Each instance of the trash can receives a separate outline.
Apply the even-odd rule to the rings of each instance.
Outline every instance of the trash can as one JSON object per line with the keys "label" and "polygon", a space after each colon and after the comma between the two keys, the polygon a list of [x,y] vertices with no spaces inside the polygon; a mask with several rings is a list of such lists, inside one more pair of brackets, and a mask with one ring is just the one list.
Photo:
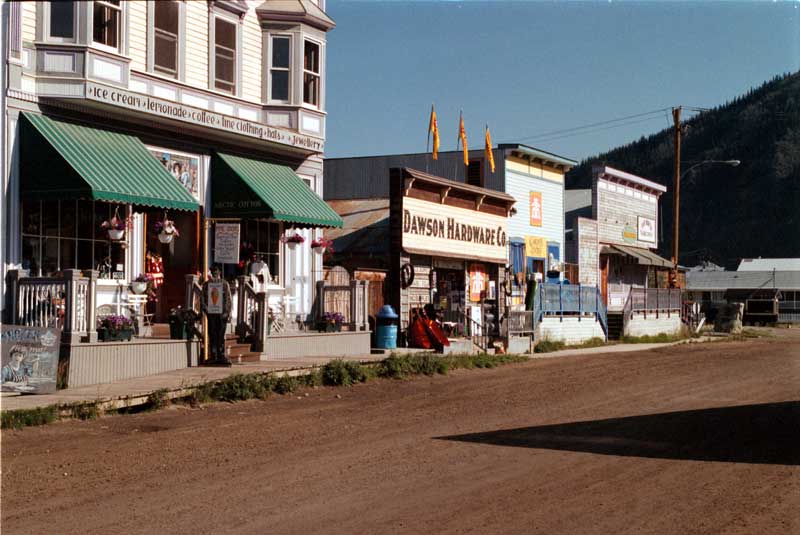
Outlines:
{"label": "trash can", "polygon": [[383,349],[396,349],[397,345],[397,337],[398,329],[397,322],[398,316],[390,305],[383,305],[376,316],[376,348]]}

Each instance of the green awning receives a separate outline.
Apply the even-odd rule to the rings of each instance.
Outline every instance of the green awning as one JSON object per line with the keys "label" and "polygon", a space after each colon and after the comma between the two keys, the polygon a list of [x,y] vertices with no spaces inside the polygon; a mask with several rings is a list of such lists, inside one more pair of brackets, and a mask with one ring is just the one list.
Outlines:
{"label": "green awning", "polygon": [[196,211],[199,204],[186,189],[163,167],[137,137],[56,120],[42,115],[22,112],[20,123],[20,151],[21,193],[27,198],[58,199],[89,199],[162,208]]}
{"label": "green awning", "polygon": [[212,159],[212,204],[214,217],[247,217],[272,219],[289,223],[297,227],[343,227],[342,218],[316,194],[308,186],[290,167],[217,152]]}

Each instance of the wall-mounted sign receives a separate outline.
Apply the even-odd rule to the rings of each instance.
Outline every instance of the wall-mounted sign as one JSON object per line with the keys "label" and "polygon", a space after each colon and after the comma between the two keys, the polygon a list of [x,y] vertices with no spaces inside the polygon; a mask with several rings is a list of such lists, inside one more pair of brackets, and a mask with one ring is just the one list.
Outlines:
{"label": "wall-mounted sign", "polygon": [[305,149],[318,153],[324,152],[324,140],[304,135],[287,130],[268,126],[264,124],[185,105],[174,101],[166,100],[143,94],[124,90],[87,81],[85,95],[86,99],[154,115],[165,118],[177,120],[226,131],[249,137]]}
{"label": "wall-mounted sign", "polygon": [[56,392],[56,386],[61,335],[61,330],[57,329],[11,325],[2,325],[2,335],[2,382],[0,390],[13,392],[43,394]]}
{"label": "wall-mounted sign", "polygon": [[530,226],[541,227],[543,220],[543,214],[542,193],[531,191],[529,204],[530,214]]}
{"label": "wall-mounted sign", "polygon": [[239,262],[240,242],[240,225],[237,223],[216,223],[214,237],[214,262],[224,264],[236,264]]}
{"label": "wall-mounted sign", "polygon": [[654,219],[638,216],[638,240],[652,243],[656,243],[656,227]]}
{"label": "wall-mounted sign", "polygon": [[526,257],[529,257],[543,259],[547,258],[547,242],[546,238],[530,236],[524,237],[525,243],[525,253]]}
{"label": "wall-mounted sign", "polygon": [[159,161],[165,168],[196,200],[201,201],[200,166],[200,160],[199,156],[147,147],[150,151]]}
{"label": "wall-mounted sign", "polygon": [[507,233],[507,217],[407,197],[403,197],[402,246],[407,252],[445,257],[475,259],[505,264],[507,257],[506,237]]}
{"label": "wall-mounted sign", "polygon": [[479,302],[486,289],[487,276],[484,265],[479,264],[471,264],[469,270],[469,291],[470,301]]}
{"label": "wall-mounted sign", "polygon": [[637,238],[637,233],[636,229],[629,224],[625,224],[623,228],[622,235],[623,240],[627,243],[634,243]]}

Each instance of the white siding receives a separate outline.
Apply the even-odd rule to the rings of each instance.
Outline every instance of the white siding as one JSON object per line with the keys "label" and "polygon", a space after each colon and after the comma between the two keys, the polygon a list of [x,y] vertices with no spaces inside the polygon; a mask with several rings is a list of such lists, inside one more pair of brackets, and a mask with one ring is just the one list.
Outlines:
{"label": "white siding", "polygon": [[129,12],[129,54],[131,58],[130,69],[145,71],[146,67],[147,41],[147,3],[143,1],[131,2],[128,4]]}
{"label": "white siding", "polygon": [[23,42],[34,42],[36,35],[36,2],[24,2],[22,6],[23,7],[22,14],[22,36]]}
{"label": "white siding", "polygon": [[636,315],[627,323],[624,334],[627,336],[642,336],[646,335],[653,336],[664,333],[667,334],[675,334],[681,331],[682,324],[679,313],[672,313],[669,317],[663,313],[657,318],[651,315],[646,318]]}
{"label": "white siding", "polygon": [[208,45],[209,24],[208,15],[208,6],[206,2],[186,2],[186,83],[193,86],[204,89],[208,89],[208,56],[209,52]]}
{"label": "white siding", "polygon": [[[534,236],[546,238],[548,242],[559,242],[560,260],[564,259],[563,243],[564,231],[564,215],[563,211],[564,201],[563,184],[521,173],[506,170],[506,192],[514,197],[517,201],[514,206],[518,212],[509,219],[509,237],[516,238],[523,238],[527,236]],[[530,194],[533,191],[541,192],[543,213],[542,226],[538,227],[530,225]]]}
{"label": "white siding", "polygon": [[264,2],[261,0],[249,0],[248,4],[250,9],[243,22],[242,29],[242,69],[241,79],[242,87],[241,98],[255,102],[261,102],[262,58],[262,31],[255,12],[256,7]]}
{"label": "white siding", "polygon": [[593,338],[601,338],[605,339],[605,333],[599,321],[591,317],[584,317],[579,319],[578,317],[564,317],[563,319],[555,317],[544,317],[537,327],[537,331],[535,337],[537,341],[545,340],[554,341],[562,341],[569,345],[578,344],[589,340]]}

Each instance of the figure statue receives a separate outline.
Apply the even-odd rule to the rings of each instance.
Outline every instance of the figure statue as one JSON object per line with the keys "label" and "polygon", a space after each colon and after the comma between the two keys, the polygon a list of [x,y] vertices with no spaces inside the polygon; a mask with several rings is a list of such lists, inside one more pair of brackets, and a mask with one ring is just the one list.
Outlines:
{"label": "figure statue", "polygon": [[232,303],[232,296],[229,284],[221,275],[222,272],[220,266],[216,265],[211,269],[211,278],[203,284],[202,299],[202,309],[207,318],[210,361],[209,364],[224,365],[230,366],[231,364],[225,353],[225,331],[231,315]]}

